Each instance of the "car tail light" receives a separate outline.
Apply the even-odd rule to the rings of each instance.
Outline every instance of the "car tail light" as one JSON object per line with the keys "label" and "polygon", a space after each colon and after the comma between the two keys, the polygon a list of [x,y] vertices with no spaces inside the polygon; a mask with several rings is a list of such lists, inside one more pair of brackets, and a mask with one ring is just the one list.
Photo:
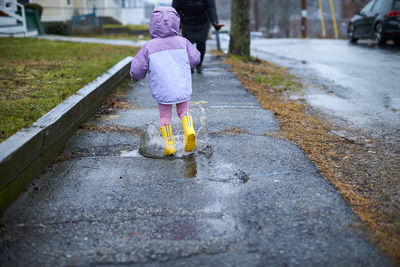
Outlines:
{"label": "car tail light", "polygon": [[386,18],[393,17],[395,17],[400,16],[400,11],[391,11],[386,14]]}

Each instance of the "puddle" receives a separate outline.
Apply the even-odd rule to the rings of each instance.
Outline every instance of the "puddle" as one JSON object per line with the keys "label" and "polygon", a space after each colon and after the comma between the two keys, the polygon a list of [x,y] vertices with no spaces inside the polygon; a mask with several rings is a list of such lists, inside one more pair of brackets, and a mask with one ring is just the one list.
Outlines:
{"label": "puddle", "polygon": [[204,193],[208,196],[208,200],[204,206],[199,210],[199,215],[193,218],[184,218],[171,221],[167,221],[155,228],[151,235],[152,239],[171,240],[208,240],[215,236],[230,236],[232,232],[240,229],[240,224],[232,214],[228,212],[232,196],[242,189],[251,179],[250,175],[233,163],[225,161],[214,154],[212,148],[207,145],[208,141],[208,135],[205,111],[200,107],[198,112],[193,112],[197,117],[197,124],[195,123],[198,145],[196,149],[193,153],[184,153],[182,145],[184,137],[182,127],[179,125],[172,126],[175,131],[174,140],[177,147],[177,154],[173,157],[163,157],[163,151],[164,143],[159,132],[158,126],[153,122],[151,122],[141,136],[140,145],[140,150],[130,151],[121,151],[121,157],[131,157],[168,158],[174,159],[176,168],[176,178],[180,182],[193,182],[197,183],[199,187],[204,187]]}
{"label": "puddle", "polygon": [[181,125],[172,125],[174,132],[174,138],[177,148],[177,153],[173,156],[164,157],[163,153],[164,143],[159,131],[158,125],[154,121],[148,124],[146,130],[142,133],[140,143],[140,149],[133,151],[121,151],[121,157],[146,157],[156,159],[175,159],[177,169],[175,179],[189,181],[195,181],[199,186],[203,186],[209,200],[205,206],[200,210],[202,215],[191,220],[184,219],[166,223],[159,226],[152,234],[153,238],[157,239],[176,240],[206,240],[215,235],[230,235],[232,231],[239,224],[232,215],[226,211],[230,204],[230,197],[246,185],[251,178],[246,172],[231,162],[227,162],[220,158],[214,156],[212,148],[208,144],[208,129],[207,125],[206,114],[200,103],[200,105],[192,110],[197,137],[197,147],[193,153],[184,153],[183,149],[184,133]]}
{"label": "puddle", "polygon": [[208,178],[208,180],[215,182],[230,183],[236,185],[247,183],[250,179],[247,173],[230,163],[220,163],[218,164],[213,164],[210,166],[212,170]]}
{"label": "puddle", "polygon": [[[211,181],[212,187],[219,187],[217,191],[222,188],[224,183],[229,188],[228,191],[232,189],[236,190],[242,185],[246,184],[250,179],[250,175],[233,164],[222,161],[217,161],[213,158],[211,158],[212,152],[207,152],[203,154],[204,153],[193,154],[177,159],[178,164],[175,166],[179,166],[180,170],[177,174],[177,179],[192,178],[200,183],[209,185]],[[211,155],[207,154],[211,153]]]}
{"label": "puddle", "polygon": [[372,119],[373,119],[369,113],[371,110],[364,107],[360,106],[345,99],[336,96],[324,94],[320,94],[312,94],[305,97],[311,105],[324,112],[328,114],[340,117],[345,119],[353,123],[360,125],[364,125],[370,123]]}
{"label": "puddle", "polygon": [[240,223],[229,211],[231,206],[232,196],[236,195],[250,179],[249,175],[232,163],[222,162],[214,162],[210,159],[205,158],[202,162],[197,157],[198,169],[198,178],[205,187],[211,201],[200,210],[206,213],[218,214],[218,217],[213,217],[211,216],[205,219],[208,227],[212,231],[224,235],[228,235],[241,228]]}
{"label": "puddle", "polygon": [[336,96],[324,94],[313,94],[306,97],[310,101],[311,105],[322,108],[329,109],[335,112],[353,112],[358,111],[357,107],[353,104],[346,100],[347,99],[340,98]]}
{"label": "puddle", "polygon": [[[205,110],[200,104],[198,108],[193,108],[192,110],[193,118],[195,120],[194,124],[196,132],[197,144],[196,149],[192,152],[187,153],[183,151],[184,133],[181,125],[172,125],[172,127],[174,134],[173,138],[176,145],[177,151],[174,156],[169,156],[165,157],[163,154],[164,142],[161,135],[159,131],[158,125],[153,121],[147,125],[147,129],[141,134],[139,153],[145,157],[159,159],[164,158],[184,158],[197,152],[200,152],[206,149],[208,141],[208,130]],[[199,125],[196,131],[196,124]],[[200,120],[196,119],[199,118]]]}

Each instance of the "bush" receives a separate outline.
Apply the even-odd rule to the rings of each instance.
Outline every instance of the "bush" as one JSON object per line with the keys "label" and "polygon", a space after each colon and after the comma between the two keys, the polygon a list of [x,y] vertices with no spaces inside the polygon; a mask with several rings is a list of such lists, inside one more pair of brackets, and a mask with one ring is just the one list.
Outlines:
{"label": "bush", "polygon": [[44,25],[44,30],[46,34],[65,35],[70,35],[71,31],[71,27],[68,23],[62,22],[49,22]]}

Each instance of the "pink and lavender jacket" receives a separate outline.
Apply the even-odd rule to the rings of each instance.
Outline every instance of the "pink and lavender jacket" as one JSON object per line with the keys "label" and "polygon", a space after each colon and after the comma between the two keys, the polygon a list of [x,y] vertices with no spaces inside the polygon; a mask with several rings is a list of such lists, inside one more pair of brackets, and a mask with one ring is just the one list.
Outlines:
{"label": "pink and lavender jacket", "polygon": [[157,7],[153,12],[150,21],[149,31],[152,39],[143,45],[141,49],[131,62],[130,74],[133,80],[140,80],[144,78],[149,71],[149,84],[153,98],[160,104],[174,104],[184,102],[190,99],[192,92],[191,68],[195,67],[200,62],[200,53],[188,40],[182,37],[178,36],[180,22],[180,18],[174,8],[170,7]]}

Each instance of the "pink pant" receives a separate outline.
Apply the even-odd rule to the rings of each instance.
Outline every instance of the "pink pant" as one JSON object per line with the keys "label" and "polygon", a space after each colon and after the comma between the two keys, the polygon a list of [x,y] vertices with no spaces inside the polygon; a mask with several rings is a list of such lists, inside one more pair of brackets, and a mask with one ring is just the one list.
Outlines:
{"label": "pink pant", "polygon": [[[173,105],[171,103],[170,105],[166,104],[158,104],[160,116],[160,127],[161,127],[165,126],[166,123],[171,124],[172,108]],[[177,115],[181,118],[187,113],[189,113],[189,101],[187,101],[182,103],[176,104],[177,111]]]}

